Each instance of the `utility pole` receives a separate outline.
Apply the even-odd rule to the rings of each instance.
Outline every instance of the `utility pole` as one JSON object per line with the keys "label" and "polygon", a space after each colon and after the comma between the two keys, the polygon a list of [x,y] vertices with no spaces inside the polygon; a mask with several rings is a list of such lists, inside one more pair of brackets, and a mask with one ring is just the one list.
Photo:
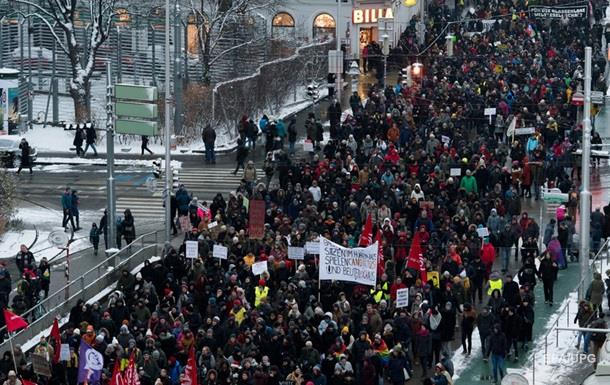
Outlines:
{"label": "utility pole", "polygon": [[[343,61],[343,54],[341,50],[340,26],[342,25],[341,19],[341,4],[343,0],[337,0],[337,10],[336,31],[336,47],[338,58],[337,60]],[[339,69],[336,74],[335,80],[336,84],[335,86],[336,92],[336,97],[338,102],[341,103],[342,85],[342,73]],[[342,64],[336,68],[342,69]]]}
{"label": "utility pole", "polygon": [[113,114],[112,97],[113,95],[111,69],[111,64],[109,60],[106,64],[106,91],[107,89],[106,100],[107,117],[106,128],[107,158],[107,220],[108,234],[105,235],[108,237],[108,245],[110,249],[114,248],[116,244],[116,205],[114,173],[114,133]]}
{"label": "utility pole", "polygon": [[171,127],[171,105],[172,101],[171,96],[170,73],[170,1],[166,0],[165,3],[165,128],[164,132],[165,140],[165,199],[165,233],[166,243],[171,241],[170,231],[171,229],[171,187],[170,182],[171,172],[170,161],[171,163],[170,143],[171,137],[170,133]]}
{"label": "utility pole", "polygon": [[591,103],[591,73],[592,51],[592,47],[585,47],[585,69],[584,82],[583,131],[581,165],[582,179],[582,189],[580,193],[580,251],[581,279],[582,284],[579,293],[579,299],[584,298],[584,288],[589,277],[590,227],[591,200],[590,185],[590,164],[591,142],[591,121],[590,117]]}

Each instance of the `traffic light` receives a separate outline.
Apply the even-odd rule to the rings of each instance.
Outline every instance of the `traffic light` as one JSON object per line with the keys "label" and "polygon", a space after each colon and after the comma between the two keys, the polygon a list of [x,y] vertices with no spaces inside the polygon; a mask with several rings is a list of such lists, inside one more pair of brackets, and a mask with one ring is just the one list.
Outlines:
{"label": "traffic light", "polygon": [[162,173],[161,164],[161,160],[160,158],[158,159],[153,161],[153,168],[152,173],[153,171],[153,175],[156,179],[160,179]]}
{"label": "traffic light", "polygon": [[319,98],[318,85],[314,83],[310,83],[307,87],[307,95],[315,101],[316,100]]}

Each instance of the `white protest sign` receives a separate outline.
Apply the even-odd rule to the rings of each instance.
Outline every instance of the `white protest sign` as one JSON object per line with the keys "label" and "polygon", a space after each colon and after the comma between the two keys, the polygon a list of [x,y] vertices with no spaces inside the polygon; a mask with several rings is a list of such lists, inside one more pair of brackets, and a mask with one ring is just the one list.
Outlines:
{"label": "white protest sign", "polygon": [[189,258],[194,259],[198,258],[198,242],[196,241],[187,241],[185,242],[186,250],[186,258]]}
{"label": "white protest sign", "polygon": [[306,242],[305,247],[307,254],[320,254],[320,242],[318,241],[309,241],[311,242]]}
{"label": "white protest sign", "polygon": [[396,292],[396,300],[395,305],[396,303],[396,308],[407,307],[409,302],[409,290],[408,288],[404,288],[402,289],[398,289]]}
{"label": "white protest sign", "polygon": [[218,226],[218,222],[216,221],[212,221],[214,222],[210,222],[208,225],[208,229],[211,229],[217,226]]}
{"label": "white protest sign", "polygon": [[298,260],[304,260],[304,248],[302,247],[288,247],[288,257],[289,259]]}
{"label": "white protest sign", "polygon": [[303,151],[306,152],[313,152],[314,150],[313,142],[310,140],[305,140],[303,144]]}
{"label": "white protest sign", "polygon": [[482,238],[487,237],[489,236],[489,232],[488,228],[484,227],[480,228],[477,228],[477,230],[478,236]]}
{"label": "white protest sign", "polygon": [[60,355],[60,361],[69,361],[70,359],[70,348],[69,344],[61,344]]}
{"label": "white protest sign", "polygon": [[377,242],[365,248],[346,248],[332,242],[324,238],[320,238],[320,267],[319,280],[330,280],[352,282],[360,283],[366,285],[375,286],[377,277],[378,246]]}
{"label": "white protest sign", "polygon": [[515,135],[525,135],[534,134],[535,132],[535,127],[525,127],[523,128],[519,128],[515,129],[514,134]]}
{"label": "white protest sign", "polygon": [[255,276],[263,274],[266,271],[268,271],[267,262],[268,261],[259,261],[261,262],[257,262],[252,265],[252,272]]}
{"label": "white protest sign", "polygon": [[489,123],[491,126],[492,122],[492,116],[495,115],[496,115],[496,108],[485,108],[484,110],[484,114],[485,116],[489,116]]}
{"label": "white protest sign", "polygon": [[450,176],[461,176],[461,168],[451,168],[450,171]]}
{"label": "white protest sign", "polygon": [[213,257],[216,258],[223,259],[227,259],[228,254],[228,250],[227,247],[220,245],[216,245],[216,243],[213,247]]}
{"label": "white protest sign", "polygon": [[441,138],[442,143],[447,144],[448,144],[452,141],[451,140],[448,136],[442,135]]}

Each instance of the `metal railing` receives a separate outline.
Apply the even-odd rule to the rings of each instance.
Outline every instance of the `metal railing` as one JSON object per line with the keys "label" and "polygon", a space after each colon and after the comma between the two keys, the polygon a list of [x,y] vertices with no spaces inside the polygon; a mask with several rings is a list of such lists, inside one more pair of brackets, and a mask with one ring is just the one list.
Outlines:
{"label": "metal railing", "polygon": [[[159,242],[163,240],[163,233],[159,231],[154,231],[141,236],[114,254],[108,257],[73,281],[57,290],[32,308],[20,315],[30,323],[28,328],[18,332],[12,337],[15,344],[23,344],[34,339],[40,333],[52,325],[54,319],[58,316],[62,317],[69,313],[80,299],[87,300],[92,298],[117,281],[123,269],[132,270],[140,264],[159,253]],[[0,343],[0,351],[6,351],[8,347],[8,340]],[[0,335],[6,335],[6,330],[4,326],[0,331]]]}
{"label": "metal railing", "polygon": [[[589,263],[589,275],[580,280],[577,286],[569,293],[578,292],[583,298],[587,286],[591,281],[593,273],[598,272],[602,272],[610,266],[610,237],[603,242],[595,256]],[[548,365],[548,349],[549,345],[548,340],[552,333],[555,332],[555,347],[559,347],[559,331],[558,329],[560,320],[566,316],[566,327],[570,327],[570,305],[574,303],[568,298],[558,313],[552,327],[548,329],[544,336],[544,365]],[[536,360],[541,348],[532,350],[532,383],[535,384],[536,372]],[[578,300],[576,303],[577,306],[576,313],[578,309]]]}

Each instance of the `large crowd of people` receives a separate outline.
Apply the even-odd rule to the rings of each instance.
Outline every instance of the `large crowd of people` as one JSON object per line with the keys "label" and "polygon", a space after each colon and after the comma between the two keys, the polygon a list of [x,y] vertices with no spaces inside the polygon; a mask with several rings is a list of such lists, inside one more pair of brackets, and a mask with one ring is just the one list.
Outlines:
{"label": "large crowd of people", "polygon": [[[196,351],[198,384],[280,385],[403,384],[412,377],[433,385],[453,384],[453,353],[473,354],[472,332],[478,327],[483,360],[489,360],[492,377],[498,384],[505,372],[505,360],[524,356],[532,343],[537,283],[542,282],[545,303],[554,306],[553,288],[559,271],[578,259],[576,225],[580,169],[573,154],[583,133],[570,100],[582,80],[582,60],[585,45],[599,46],[601,28],[576,20],[536,20],[529,17],[522,1],[479,1],[472,5],[480,23],[452,23],[448,28],[456,36],[453,57],[443,55],[445,28],[460,12],[448,13],[437,0],[430,5],[426,44],[417,45],[415,25],[406,28],[394,53],[399,61],[422,61],[423,73],[384,89],[373,84],[367,94],[350,97],[351,115],[341,122],[341,107],[333,103],[329,139],[314,113],[301,128],[313,146],[300,158],[294,156],[295,130],[288,151],[284,151],[284,136],[291,131],[266,118],[261,126],[270,154],[264,159],[262,176],[240,150],[237,170],[244,168],[242,182],[230,196],[217,195],[212,202],[197,202],[182,185],[174,199],[176,214],[188,216],[191,225],[183,240],[197,240],[199,257],[192,263],[185,258],[185,243],[176,248],[167,244],[159,261],[148,263],[136,276],[125,270],[107,304],[75,305],[60,338],[71,347],[70,360],[53,364],[53,377],[45,382],[77,384],[79,343],[83,338],[104,356],[103,384],[109,383],[116,360],[125,368],[131,356],[136,360],[141,384],[176,385],[190,381],[184,371],[191,351]],[[318,256],[308,253],[303,260],[288,259],[288,248],[324,237],[344,247],[357,247],[367,218],[372,221],[374,238],[381,239],[381,256],[376,287],[336,281],[318,281]],[[581,326],[604,326],[603,297],[610,292],[610,271],[606,282],[597,274],[575,320]],[[548,223],[539,223],[522,208],[524,201],[541,199],[541,188],[557,187],[570,198]],[[257,200],[265,201],[263,239],[249,238],[248,203]],[[610,205],[592,215],[593,248],[610,235]],[[35,378],[19,347],[15,348],[19,377]],[[585,353],[600,348],[604,334],[583,334]],[[396,291],[407,288],[409,295],[408,307],[396,307]],[[214,244],[227,246],[227,260],[211,257]],[[251,266],[260,260],[268,263],[268,272],[255,276]],[[7,375],[13,364],[9,355],[0,360],[0,375]],[[47,353],[56,347],[43,339],[36,350]],[[603,66],[595,65],[593,79],[603,78]],[[496,108],[497,115],[484,116],[484,108]],[[251,141],[244,132],[240,147]]]}

